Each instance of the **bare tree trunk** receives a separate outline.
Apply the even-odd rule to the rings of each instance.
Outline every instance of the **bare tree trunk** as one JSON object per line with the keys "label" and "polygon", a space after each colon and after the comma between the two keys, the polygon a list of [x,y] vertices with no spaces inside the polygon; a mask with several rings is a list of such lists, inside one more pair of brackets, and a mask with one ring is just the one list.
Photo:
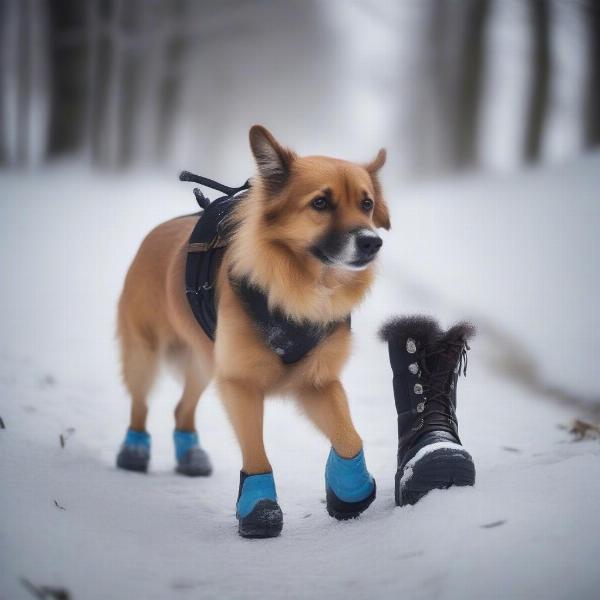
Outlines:
{"label": "bare tree trunk", "polygon": [[588,0],[585,6],[586,12],[585,16],[588,27],[588,39],[587,43],[588,53],[587,63],[588,77],[584,114],[584,142],[587,147],[600,146],[600,7],[597,0]]}
{"label": "bare tree trunk", "polygon": [[3,150],[6,162],[12,166],[33,166],[45,159],[48,145],[50,93],[50,65],[48,35],[49,21],[46,2],[42,0],[7,0],[4,4],[2,19],[2,80],[2,96]]}
{"label": "bare tree trunk", "polygon": [[477,132],[479,120],[479,110],[481,102],[482,72],[485,30],[489,6],[488,0],[463,0],[464,12],[461,35],[463,42],[459,57],[461,68],[457,79],[458,83],[458,88],[456,96],[456,110],[454,116],[455,129],[454,134],[455,149],[453,159],[453,167],[461,168],[473,165],[477,162]]}
{"label": "bare tree trunk", "polygon": [[170,30],[170,6],[160,0],[150,5],[143,1],[139,5],[138,10],[141,14],[141,42],[143,50],[143,57],[140,67],[141,71],[132,116],[133,141],[132,148],[133,157],[136,162],[145,163],[153,162],[157,159],[159,146],[159,133],[163,92],[166,47]]}
{"label": "bare tree trunk", "polygon": [[124,0],[114,0],[112,7],[112,12],[109,30],[110,54],[106,103],[103,130],[103,141],[102,164],[111,167],[117,167],[121,164],[122,154],[122,115],[121,111],[123,100],[123,63],[121,35],[124,6]]}
{"label": "bare tree trunk", "polygon": [[1,96],[2,150],[3,162],[9,166],[16,166],[19,161],[19,90],[20,86],[19,75],[19,33],[20,13],[23,7],[18,0],[5,0],[3,4],[2,17],[0,24],[0,34]]}
{"label": "bare tree trunk", "polygon": [[525,138],[525,124],[528,120],[531,80],[531,66],[522,58],[529,56],[531,45],[531,38],[528,18],[530,6],[521,0],[490,0],[489,14],[484,41],[486,48],[484,57],[485,63],[482,85],[482,101],[479,108],[480,116],[477,135],[478,157],[479,165],[491,169],[511,170],[522,166]]}
{"label": "bare tree trunk", "polygon": [[427,42],[431,46],[430,50],[425,50],[431,53],[430,71],[425,74],[431,81],[433,108],[435,112],[433,120],[434,126],[430,142],[430,147],[426,170],[428,174],[447,169],[450,161],[452,142],[452,131],[447,112],[448,103],[451,96],[449,69],[449,39],[451,35],[449,31],[448,21],[452,8],[446,0],[439,0],[430,4],[430,19]]}
{"label": "bare tree trunk", "polygon": [[401,124],[402,130],[398,132],[398,138],[402,141],[401,154],[407,157],[406,170],[410,177],[423,178],[441,170],[447,162],[449,143],[448,124],[443,110],[447,100],[446,75],[446,64],[445,25],[448,11],[446,1],[439,2],[421,2],[411,7],[408,16],[406,36],[410,39],[410,43],[402,47],[408,57],[408,75],[411,79],[411,85],[407,90],[403,85],[403,78],[399,77],[396,93],[400,99],[401,107],[405,107],[406,113]]}
{"label": "bare tree trunk", "polygon": [[51,99],[50,94],[51,79],[48,36],[49,28],[49,19],[47,3],[43,0],[28,0],[29,10],[27,27],[28,39],[28,69],[24,75],[27,80],[28,101],[25,109],[27,125],[25,143],[25,163],[29,166],[40,164],[46,157],[48,145],[50,106]]}
{"label": "bare tree trunk", "polygon": [[86,92],[84,114],[84,134],[83,138],[84,154],[87,160],[92,164],[97,157],[98,149],[97,133],[98,129],[98,83],[100,18],[98,0],[86,0],[86,44],[87,50],[86,81]]}
{"label": "bare tree trunk", "polygon": [[17,63],[18,67],[17,94],[18,101],[16,126],[17,130],[17,164],[21,166],[27,163],[27,146],[29,131],[27,108],[29,102],[30,92],[28,88],[29,80],[28,76],[29,66],[29,38],[28,21],[30,17],[29,3],[26,1],[20,3],[20,9],[18,12],[18,20],[17,24],[18,38]]}
{"label": "bare tree trunk", "polygon": [[585,112],[587,85],[588,46],[586,38],[588,23],[587,11],[579,4],[554,1],[551,6],[550,34],[551,46],[550,66],[551,78],[551,85],[548,91],[548,102],[543,130],[543,142],[540,160],[560,161],[576,155],[581,152],[585,145]]}
{"label": "bare tree trunk", "polygon": [[430,82],[428,96],[429,112],[426,104],[421,104],[420,111],[427,112],[424,132],[429,131],[429,140],[414,140],[419,146],[425,143],[425,153],[421,158],[426,173],[468,166],[476,162],[477,142],[477,128],[479,120],[485,24],[488,11],[488,0],[465,0],[458,2],[441,0],[425,4],[423,9],[428,11],[427,35],[422,53],[426,58],[424,65],[424,79]]}
{"label": "bare tree trunk", "polygon": [[[208,153],[207,142],[208,136],[205,126],[207,122],[206,116],[207,94],[204,94],[204,87],[200,82],[207,78],[201,44],[208,31],[201,27],[196,34],[184,36],[184,44],[178,62],[178,92],[174,100],[174,108],[170,134],[167,139],[168,148],[167,153],[177,165],[191,160],[202,161],[204,170],[210,171],[213,165],[206,165],[206,157]],[[199,23],[203,25],[202,16],[206,7],[204,2],[196,2],[188,0],[180,4],[180,9],[174,19],[180,29],[185,28],[187,23]]]}
{"label": "bare tree trunk", "polygon": [[530,16],[532,32],[532,77],[531,92],[526,129],[524,157],[527,162],[537,161],[541,155],[544,125],[548,106],[550,79],[550,45],[549,34],[550,6],[548,0],[529,0]]}

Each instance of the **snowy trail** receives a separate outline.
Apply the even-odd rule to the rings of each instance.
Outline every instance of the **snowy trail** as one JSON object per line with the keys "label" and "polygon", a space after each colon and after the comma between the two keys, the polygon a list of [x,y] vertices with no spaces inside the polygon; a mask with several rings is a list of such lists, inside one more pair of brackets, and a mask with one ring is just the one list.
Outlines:
{"label": "snowy trail", "polygon": [[[375,339],[374,331],[387,314],[432,308],[445,322],[458,316],[453,305],[436,306],[390,276],[402,268],[400,237],[387,236],[378,286],[353,319],[356,349],[344,377],[357,427],[364,440],[367,462],[378,483],[378,499],[360,519],[347,523],[334,522],[325,512],[323,474],[328,446],[289,402],[272,401],[267,408],[265,432],[285,519],[283,536],[273,540],[242,540],[237,537],[234,510],[240,457],[230,427],[212,387],[203,398],[198,417],[200,435],[216,466],[213,477],[194,481],[173,474],[172,411],[179,389],[166,377],[155,391],[148,425],[153,437],[152,473],[147,476],[118,472],[112,465],[126,425],[128,402],[119,381],[114,340],[114,308],[124,272],[141,236],[159,220],[191,210],[190,190],[162,180],[146,183],[65,177],[59,173],[27,182],[4,175],[0,186],[11,198],[0,205],[2,263],[7,285],[2,301],[0,360],[0,414],[7,428],[0,431],[0,599],[31,598],[19,579],[67,588],[75,599],[182,598],[373,598],[596,598],[600,584],[597,556],[600,551],[600,444],[593,441],[574,443],[563,428],[575,415],[567,408],[550,402],[490,370],[490,340],[483,335],[474,341],[466,380],[459,381],[459,417],[463,441],[477,462],[477,487],[434,492],[412,507],[396,508],[392,498],[397,433],[386,347]],[[72,426],[76,430],[61,448],[58,436]]]}

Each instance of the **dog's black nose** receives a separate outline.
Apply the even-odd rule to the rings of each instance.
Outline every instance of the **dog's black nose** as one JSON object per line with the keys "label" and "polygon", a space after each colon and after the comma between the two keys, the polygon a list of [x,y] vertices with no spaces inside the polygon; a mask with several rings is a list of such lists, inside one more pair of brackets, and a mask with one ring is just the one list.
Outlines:
{"label": "dog's black nose", "polygon": [[372,232],[367,233],[359,233],[356,238],[356,245],[359,252],[364,258],[369,258],[375,255],[381,247],[383,242],[381,238]]}

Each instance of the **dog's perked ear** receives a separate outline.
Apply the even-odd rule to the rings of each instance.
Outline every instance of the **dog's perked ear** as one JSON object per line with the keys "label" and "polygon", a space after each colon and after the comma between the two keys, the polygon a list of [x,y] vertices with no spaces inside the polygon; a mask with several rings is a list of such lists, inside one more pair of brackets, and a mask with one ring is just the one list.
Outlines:
{"label": "dog's perked ear", "polygon": [[383,167],[386,161],[387,155],[385,148],[381,148],[378,152],[375,158],[369,163],[365,167],[369,174],[374,175]]}
{"label": "dog's perked ear", "polygon": [[258,169],[259,174],[263,181],[270,191],[277,192],[284,186],[289,176],[291,165],[296,156],[292,151],[280,145],[271,133],[264,127],[260,125],[255,125],[250,129],[249,136],[250,144]]}
{"label": "dog's perked ear", "polygon": [[378,176],[378,171],[382,168],[386,161],[387,154],[385,149],[381,148],[375,158],[369,163],[365,167],[372,180],[375,194],[375,202],[373,216],[373,221],[376,227],[380,227],[389,230],[391,226],[388,207],[383,197]]}

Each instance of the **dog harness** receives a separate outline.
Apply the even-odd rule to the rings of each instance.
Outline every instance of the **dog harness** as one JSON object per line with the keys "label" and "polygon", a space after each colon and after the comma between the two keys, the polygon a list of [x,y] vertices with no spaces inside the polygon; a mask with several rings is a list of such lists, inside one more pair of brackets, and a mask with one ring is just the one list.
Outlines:
{"label": "dog harness", "polygon": [[[194,189],[195,198],[203,211],[197,214],[198,220],[191,234],[188,245],[185,277],[186,295],[194,316],[208,337],[214,341],[217,321],[217,301],[215,290],[219,268],[235,225],[229,217],[238,203],[244,200],[250,187],[249,180],[235,189],[206,178],[184,171],[180,175],[180,180],[194,182],[226,194],[211,202],[204,196],[199,188]],[[344,322],[350,328],[350,316],[341,321],[333,321],[324,325],[306,321],[300,324],[292,320],[281,310],[269,308],[267,295],[247,278],[236,278],[229,274],[230,282],[265,345],[278,355],[284,364],[291,364],[300,360]]]}

